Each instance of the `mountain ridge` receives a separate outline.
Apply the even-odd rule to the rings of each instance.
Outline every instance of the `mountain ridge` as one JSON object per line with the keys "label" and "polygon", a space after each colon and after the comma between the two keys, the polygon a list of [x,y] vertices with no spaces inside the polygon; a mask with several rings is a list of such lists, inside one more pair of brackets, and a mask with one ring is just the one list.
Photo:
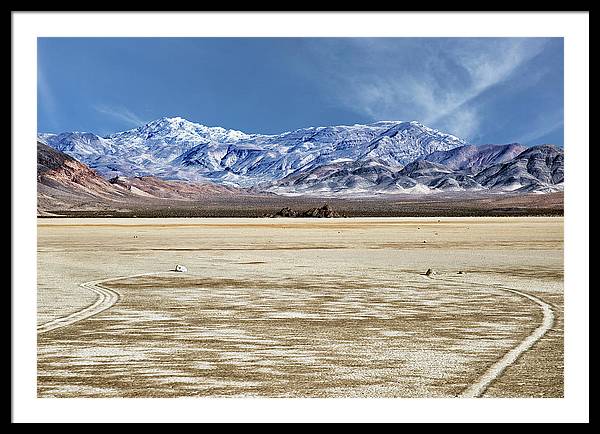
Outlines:
{"label": "mountain ridge", "polygon": [[237,130],[202,125],[179,117],[164,117],[135,128],[102,137],[89,132],[45,133],[38,134],[38,140],[82,162],[107,179],[118,177],[154,177],[167,180],[206,182],[241,188],[253,188],[284,195],[310,194],[315,195],[359,195],[409,193],[423,194],[438,190],[459,191],[474,191],[478,190],[548,192],[562,190],[561,159],[554,161],[563,150],[553,147],[523,157],[509,169],[501,170],[497,166],[512,161],[531,148],[515,143],[504,145],[488,144],[479,146],[467,143],[456,136],[430,128],[416,121],[380,121],[368,124],[309,127],[277,134],[250,134]]}

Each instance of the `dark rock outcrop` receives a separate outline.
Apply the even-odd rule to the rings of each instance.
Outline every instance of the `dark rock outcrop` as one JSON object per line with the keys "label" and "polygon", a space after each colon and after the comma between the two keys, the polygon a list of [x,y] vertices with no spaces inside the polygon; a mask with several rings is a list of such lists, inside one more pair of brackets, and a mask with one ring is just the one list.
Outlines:
{"label": "dark rock outcrop", "polygon": [[334,211],[326,204],[319,208],[313,208],[301,214],[302,217],[309,217],[326,218],[341,217],[338,213]]}
{"label": "dark rock outcrop", "polygon": [[294,210],[288,207],[285,207],[273,215],[273,217],[297,217],[298,213]]}
{"label": "dark rock outcrop", "polygon": [[327,204],[326,204],[321,207],[315,207],[303,212],[299,212],[287,207],[282,208],[281,210],[274,214],[269,214],[265,217],[277,218],[275,217],[289,217],[320,218],[326,218],[345,217],[335,211]]}

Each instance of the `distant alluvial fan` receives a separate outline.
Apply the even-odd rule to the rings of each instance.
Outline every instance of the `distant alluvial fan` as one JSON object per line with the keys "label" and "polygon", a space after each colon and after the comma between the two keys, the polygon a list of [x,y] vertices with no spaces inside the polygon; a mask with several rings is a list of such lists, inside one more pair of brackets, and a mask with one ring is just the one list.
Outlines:
{"label": "distant alluvial fan", "polygon": [[38,141],[81,161],[108,180],[117,177],[153,177],[169,180],[206,181],[237,187],[250,187],[285,195],[363,195],[405,193],[426,193],[438,191],[475,191],[479,190],[529,192],[546,192],[563,190],[563,150],[550,144],[529,148],[516,143],[504,145],[489,144],[474,146],[455,136],[424,126],[418,122],[384,121],[363,125],[311,127],[274,135],[252,134],[220,127],[209,127],[175,117],[155,120],[137,128],[103,137],[88,132],[38,133]]}

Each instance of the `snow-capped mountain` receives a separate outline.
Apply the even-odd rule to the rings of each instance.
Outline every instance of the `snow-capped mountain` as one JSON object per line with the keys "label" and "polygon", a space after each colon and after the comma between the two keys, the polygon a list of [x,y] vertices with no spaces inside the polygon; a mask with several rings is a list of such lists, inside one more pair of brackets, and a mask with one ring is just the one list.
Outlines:
{"label": "snow-capped mountain", "polygon": [[119,150],[110,139],[100,137],[92,133],[86,132],[66,132],[58,134],[38,134],[38,141],[46,144],[79,160],[84,162],[89,159],[93,159],[103,155],[115,155]]}
{"label": "snow-capped mountain", "polygon": [[37,147],[37,169],[38,213],[42,215],[53,214],[53,210],[66,210],[93,211],[122,209],[134,204],[145,206],[168,201],[168,207],[183,201],[236,197],[251,197],[256,196],[251,190],[221,185],[210,182],[205,183],[168,180],[164,180],[152,177],[116,177],[108,180],[100,176],[86,165],[63,152],[38,142]]}
{"label": "snow-capped mountain", "polygon": [[[383,121],[365,125],[311,127],[274,135],[248,134],[237,130],[206,126],[177,117],[155,120],[137,128],[103,137],[90,133],[38,134],[38,140],[83,162],[106,178],[118,176],[151,176],[169,180],[211,181],[221,184],[244,187],[253,187],[286,195],[305,194],[331,194],[340,195],[381,194],[411,192],[420,193],[443,190],[517,190],[521,188],[544,191],[560,189],[562,184],[555,175],[547,177],[545,168],[529,174],[529,165],[521,162],[510,171],[499,167],[525,153],[527,148],[518,144],[473,146],[454,136],[425,126],[417,122]],[[509,172],[512,181],[488,180],[488,177],[500,177]],[[553,174],[561,172],[560,161],[550,169]],[[524,170],[528,175],[516,176],[515,171]],[[533,183],[531,176],[539,181]]]}
{"label": "snow-capped mountain", "polygon": [[298,170],[306,170],[325,164],[371,158],[380,159],[390,166],[399,168],[417,158],[433,152],[451,149],[465,144],[460,138],[428,128],[416,122],[397,122],[387,121],[366,125],[313,127],[275,135],[248,134],[235,130],[206,126],[175,117],[156,120],[134,129],[102,137],[89,133],[39,134],[38,140],[68,154],[92,167],[104,176],[133,176],[150,175],[173,179],[212,180],[218,182],[247,186],[259,183],[276,181]]}
{"label": "snow-capped mountain", "polygon": [[500,189],[506,191],[518,190],[524,192],[550,192],[562,188],[564,180],[564,154],[562,150],[550,145],[543,145],[530,148],[521,153],[516,157],[504,163],[492,165],[479,173],[473,178],[484,187],[490,189]]}
{"label": "snow-capped mountain", "polygon": [[421,158],[427,161],[442,164],[453,170],[466,170],[471,173],[476,173],[482,169],[491,165],[505,162],[515,157],[527,149],[525,146],[516,143],[504,145],[469,145],[460,147],[447,151],[437,151]]}

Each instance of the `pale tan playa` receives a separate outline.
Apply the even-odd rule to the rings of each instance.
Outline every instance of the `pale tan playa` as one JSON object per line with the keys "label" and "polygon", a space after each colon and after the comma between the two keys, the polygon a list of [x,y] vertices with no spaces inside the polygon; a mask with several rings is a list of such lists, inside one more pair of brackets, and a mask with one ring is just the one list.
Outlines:
{"label": "pale tan playa", "polygon": [[[559,397],[563,395],[563,218],[351,218],[341,219],[38,219],[38,396],[43,397],[161,397],[190,396],[337,397],[439,397],[460,396]],[[189,273],[169,273],[177,263],[187,266]],[[97,314],[88,308],[96,303],[104,309]],[[422,274],[430,267],[439,273],[428,277]],[[103,290],[107,300],[97,302]],[[146,273],[155,274],[111,280]]]}

